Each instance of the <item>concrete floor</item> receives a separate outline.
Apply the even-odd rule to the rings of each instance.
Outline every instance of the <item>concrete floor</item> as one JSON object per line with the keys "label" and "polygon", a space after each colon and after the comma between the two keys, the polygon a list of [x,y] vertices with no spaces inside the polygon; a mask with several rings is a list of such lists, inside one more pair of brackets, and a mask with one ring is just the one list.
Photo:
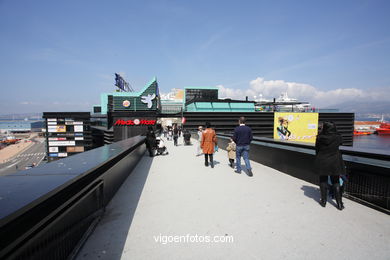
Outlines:
{"label": "concrete floor", "polygon": [[[171,142],[167,142],[169,155],[150,158],[144,157],[107,207],[105,215],[80,252],[77,259],[244,259],[390,259],[390,216],[345,199],[345,210],[339,211],[330,202],[324,209],[318,204],[319,192],[316,186],[257,163],[252,162],[254,177],[250,178],[245,173],[237,174],[227,165],[227,151],[220,150],[215,156],[216,165],[214,169],[204,166],[203,157],[195,157],[195,146],[182,146],[174,147]],[[233,239],[233,243],[202,243],[190,242],[196,239],[201,240],[202,236],[220,236],[224,239]],[[163,243],[155,240],[173,239],[173,236],[183,236],[175,238],[183,242]]]}

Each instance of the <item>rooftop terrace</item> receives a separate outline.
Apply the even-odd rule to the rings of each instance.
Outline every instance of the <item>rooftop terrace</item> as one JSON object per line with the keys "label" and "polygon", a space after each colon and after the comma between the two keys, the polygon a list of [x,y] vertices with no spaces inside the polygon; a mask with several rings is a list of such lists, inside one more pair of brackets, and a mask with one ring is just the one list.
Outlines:
{"label": "rooftop terrace", "polygon": [[[195,146],[175,146],[167,141],[169,155],[151,158],[145,155],[108,205],[100,222],[79,253],[76,259],[318,259],[390,259],[390,217],[385,214],[344,198],[345,210],[339,211],[331,200],[324,209],[318,204],[319,196],[318,187],[312,184],[252,161],[254,177],[248,177],[245,173],[237,174],[227,165],[226,151],[221,150],[215,154],[216,165],[214,169],[204,166],[204,157],[195,157]],[[219,243],[195,243],[184,239],[181,243],[162,243],[155,240],[169,236],[188,236],[221,236],[227,238],[233,238],[233,242]]]}

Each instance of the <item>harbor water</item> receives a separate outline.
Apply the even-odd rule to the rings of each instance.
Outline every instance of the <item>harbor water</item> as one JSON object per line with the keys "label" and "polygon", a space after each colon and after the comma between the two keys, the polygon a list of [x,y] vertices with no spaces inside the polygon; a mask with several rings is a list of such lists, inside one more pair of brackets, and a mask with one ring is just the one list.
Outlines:
{"label": "harbor water", "polygon": [[354,136],[353,143],[353,147],[361,149],[363,149],[372,150],[370,149],[376,150],[380,152],[390,154],[390,135],[382,135],[372,134],[370,135]]}

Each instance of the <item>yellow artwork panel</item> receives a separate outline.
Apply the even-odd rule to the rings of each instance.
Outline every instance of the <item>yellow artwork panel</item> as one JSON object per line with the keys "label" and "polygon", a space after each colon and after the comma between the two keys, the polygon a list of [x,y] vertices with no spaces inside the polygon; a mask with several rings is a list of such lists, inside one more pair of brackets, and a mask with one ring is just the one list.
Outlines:
{"label": "yellow artwork panel", "polygon": [[275,112],[274,117],[274,139],[279,140],[297,141],[302,142],[315,143],[316,137],[318,130],[318,113],[307,113],[279,112]]}

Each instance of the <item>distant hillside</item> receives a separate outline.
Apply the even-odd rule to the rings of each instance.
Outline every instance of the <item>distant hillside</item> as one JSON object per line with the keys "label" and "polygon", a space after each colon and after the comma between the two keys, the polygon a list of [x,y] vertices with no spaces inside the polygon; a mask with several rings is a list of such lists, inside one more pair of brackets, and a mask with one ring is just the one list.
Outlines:
{"label": "distant hillside", "polygon": [[368,119],[372,118],[373,119],[377,119],[381,117],[383,115],[386,121],[390,119],[390,101],[388,102],[380,101],[382,102],[370,102],[358,101],[356,102],[347,102],[335,105],[327,108],[336,108],[340,109],[340,112],[354,112],[357,120]]}
{"label": "distant hillside", "polygon": [[8,119],[21,120],[25,119],[25,118],[34,120],[37,119],[42,119],[42,113],[24,113],[20,114],[4,114],[0,115],[0,119]]}
{"label": "distant hillside", "polygon": [[364,113],[368,113],[385,114],[390,113],[390,100],[389,102],[385,102],[381,101],[383,102],[350,102],[342,103],[331,107],[336,107],[340,109],[340,111],[349,112]]}

